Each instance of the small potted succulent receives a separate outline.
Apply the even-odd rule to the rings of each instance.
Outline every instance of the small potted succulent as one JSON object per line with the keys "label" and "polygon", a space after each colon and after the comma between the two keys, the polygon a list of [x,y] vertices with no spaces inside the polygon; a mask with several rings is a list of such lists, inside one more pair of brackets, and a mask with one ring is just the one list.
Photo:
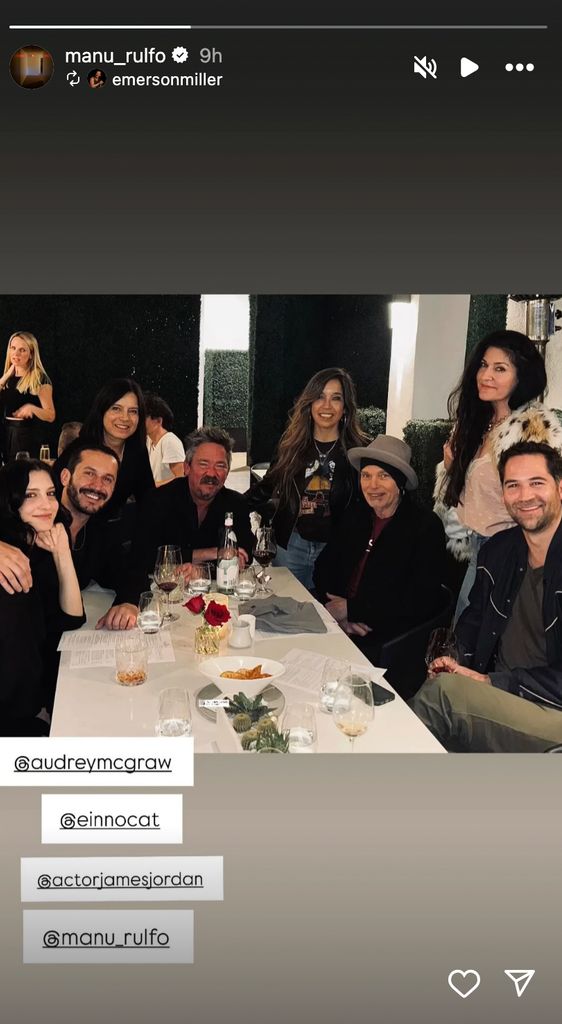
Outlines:
{"label": "small potted succulent", "polygon": [[272,715],[269,707],[264,702],[261,693],[252,699],[240,692],[229,698],[229,706],[226,710],[226,716],[231,727],[237,735],[237,739],[243,751],[252,751],[262,753],[289,753],[289,734],[278,730],[276,718]]}

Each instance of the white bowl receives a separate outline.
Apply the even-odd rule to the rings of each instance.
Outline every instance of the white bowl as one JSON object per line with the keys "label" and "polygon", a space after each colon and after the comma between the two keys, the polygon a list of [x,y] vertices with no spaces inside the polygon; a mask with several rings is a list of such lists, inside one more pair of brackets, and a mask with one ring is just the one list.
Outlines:
{"label": "white bowl", "polygon": [[[215,683],[225,696],[231,696],[238,692],[242,692],[250,696],[255,695],[272,680],[282,675],[285,671],[285,666],[278,661],[253,655],[248,657],[239,655],[214,658],[209,658],[200,663],[199,668],[200,672]],[[252,680],[225,678],[221,676],[221,672],[252,668],[261,663],[263,673],[268,673],[268,678],[264,678]]]}

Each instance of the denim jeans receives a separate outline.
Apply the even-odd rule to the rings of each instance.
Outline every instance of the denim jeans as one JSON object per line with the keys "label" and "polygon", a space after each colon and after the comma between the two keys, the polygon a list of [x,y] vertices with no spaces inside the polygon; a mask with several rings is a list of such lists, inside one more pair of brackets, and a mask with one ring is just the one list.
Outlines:
{"label": "denim jeans", "polygon": [[287,567],[295,576],[309,591],[313,589],[313,572],[315,561],[325,546],[324,542],[307,541],[301,537],[297,530],[293,530],[286,549],[278,545],[277,555],[273,563],[274,566]]}
{"label": "denim jeans", "polygon": [[480,534],[473,532],[470,539],[471,547],[471,555],[458,598],[454,618],[454,624],[455,626],[462,613],[468,606],[470,592],[475,581],[478,555],[481,547],[489,538]]}

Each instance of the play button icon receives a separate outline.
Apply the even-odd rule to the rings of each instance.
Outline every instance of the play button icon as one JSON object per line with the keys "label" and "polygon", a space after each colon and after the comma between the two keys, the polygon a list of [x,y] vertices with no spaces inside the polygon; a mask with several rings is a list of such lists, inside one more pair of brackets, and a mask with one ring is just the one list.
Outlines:
{"label": "play button icon", "polygon": [[479,70],[479,65],[467,57],[462,57],[460,63],[460,73],[463,78],[467,77],[473,74]]}

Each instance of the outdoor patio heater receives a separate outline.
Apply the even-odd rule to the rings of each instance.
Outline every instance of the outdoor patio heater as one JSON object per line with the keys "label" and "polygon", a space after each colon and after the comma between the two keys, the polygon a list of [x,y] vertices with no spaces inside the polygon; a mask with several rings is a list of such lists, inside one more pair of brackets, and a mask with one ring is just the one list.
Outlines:
{"label": "outdoor patio heater", "polygon": [[555,325],[555,320],[562,318],[562,310],[556,310],[556,302],[562,298],[560,295],[509,295],[512,300],[526,303],[526,332],[529,338],[535,343],[543,358],[545,358],[546,346],[551,337],[562,328]]}

